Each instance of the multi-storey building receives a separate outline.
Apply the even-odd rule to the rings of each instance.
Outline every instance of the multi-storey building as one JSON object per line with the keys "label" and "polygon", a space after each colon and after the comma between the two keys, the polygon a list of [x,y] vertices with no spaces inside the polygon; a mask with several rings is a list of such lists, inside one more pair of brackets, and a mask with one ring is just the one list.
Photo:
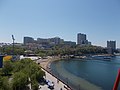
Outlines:
{"label": "multi-storey building", "polygon": [[40,44],[49,44],[49,39],[37,38],[37,42]]}
{"label": "multi-storey building", "polygon": [[88,45],[92,43],[88,41],[87,38],[86,34],[84,34],[78,33],[77,36],[77,44],[80,45]]}
{"label": "multi-storey building", "polygon": [[107,41],[107,49],[109,54],[113,54],[116,49],[116,41]]}
{"label": "multi-storey building", "polygon": [[76,44],[76,42],[68,41],[64,41],[65,46],[66,45],[75,46]]}
{"label": "multi-storey building", "polygon": [[116,50],[116,41],[107,41],[107,48],[113,48],[111,49]]}
{"label": "multi-storey building", "polygon": [[24,37],[24,45],[28,44],[29,43],[34,43],[34,39],[31,37]]}
{"label": "multi-storey building", "polygon": [[61,44],[61,39],[58,37],[53,37],[55,38],[50,38],[50,42],[56,45],[59,44]]}

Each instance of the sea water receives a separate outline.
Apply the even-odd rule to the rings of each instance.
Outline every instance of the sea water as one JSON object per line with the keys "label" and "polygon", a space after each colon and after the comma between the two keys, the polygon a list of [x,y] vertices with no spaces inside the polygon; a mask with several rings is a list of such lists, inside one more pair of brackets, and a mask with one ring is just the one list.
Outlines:
{"label": "sea water", "polygon": [[93,60],[85,59],[87,60],[76,59],[72,59],[66,60],[56,61],[51,64],[51,69],[54,74],[58,77],[64,81],[69,85],[75,90],[82,90],[80,89],[85,90],[112,90],[117,74],[120,67],[120,58],[119,56],[115,56],[117,57],[114,57],[110,60]]}

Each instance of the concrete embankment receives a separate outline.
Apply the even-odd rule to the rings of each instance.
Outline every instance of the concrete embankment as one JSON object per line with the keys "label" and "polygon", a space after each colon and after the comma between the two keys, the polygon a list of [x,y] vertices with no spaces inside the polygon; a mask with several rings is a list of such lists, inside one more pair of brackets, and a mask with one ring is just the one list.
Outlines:
{"label": "concrete embankment", "polygon": [[41,60],[44,61],[42,63],[40,59],[40,61],[37,62],[38,64],[40,62],[40,66],[45,73],[46,77],[45,75],[45,79],[50,81],[54,83],[54,90],[72,90],[66,83],[59,78],[57,77],[53,74],[52,73],[50,68],[50,64],[54,61],[59,60],[61,59],[58,57],[51,57],[53,58],[49,58],[45,60]]}

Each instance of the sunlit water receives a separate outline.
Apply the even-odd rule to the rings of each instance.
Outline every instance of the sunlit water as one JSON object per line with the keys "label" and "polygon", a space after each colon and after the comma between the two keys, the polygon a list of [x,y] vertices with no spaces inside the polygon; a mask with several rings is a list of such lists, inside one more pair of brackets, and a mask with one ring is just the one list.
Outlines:
{"label": "sunlit water", "polygon": [[118,72],[119,67],[120,69],[120,58],[118,55],[117,57],[113,57],[111,61],[95,60],[86,60],[74,59],[58,61],[53,62],[51,65],[52,72],[57,76],[63,80],[73,88],[76,90],[82,89],[83,90],[112,90],[116,77],[116,76]]}

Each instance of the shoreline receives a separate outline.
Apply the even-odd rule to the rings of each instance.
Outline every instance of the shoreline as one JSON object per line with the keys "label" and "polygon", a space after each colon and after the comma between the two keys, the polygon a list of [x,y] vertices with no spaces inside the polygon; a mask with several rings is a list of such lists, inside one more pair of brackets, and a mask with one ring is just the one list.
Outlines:
{"label": "shoreline", "polygon": [[63,83],[64,84],[64,88],[67,90],[72,90],[70,86],[68,85],[62,80],[56,76],[51,72],[41,67],[43,71],[44,71],[48,73],[58,80],[58,81]]}
{"label": "shoreline", "polygon": [[[68,85],[66,81],[62,80],[61,78],[56,76],[55,74],[51,72],[51,67],[50,66],[52,62],[63,60],[72,59],[79,59],[77,58],[61,58],[57,56],[53,56],[52,58],[45,59],[47,60],[42,62],[41,61],[40,66],[43,70],[44,71],[50,74],[54,77],[60,81],[64,84],[65,84],[66,88],[66,90],[74,90],[74,88],[72,86]],[[78,58],[81,60],[86,60],[83,58]]]}
{"label": "shoreline", "polygon": [[51,75],[53,77],[57,79],[55,80],[57,80],[63,84],[64,85],[64,89],[62,90],[72,90],[72,89],[66,82],[59,78],[51,72],[51,70],[50,66],[52,62],[62,60],[60,57],[56,56],[54,56],[54,57],[46,59],[46,61],[40,63],[40,67],[41,67],[44,72],[45,70],[45,73],[47,73]]}
{"label": "shoreline", "polygon": [[45,59],[44,58],[42,62],[40,62],[40,66],[46,70],[49,71],[50,70],[50,66],[52,62],[61,60],[61,58],[57,56],[53,56],[53,57]]}
{"label": "shoreline", "polygon": [[[59,63],[55,65],[55,70],[54,74],[55,72],[57,76],[57,72],[58,74],[62,80],[65,80],[69,86],[71,86],[73,90],[102,90],[102,88],[88,81],[83,78],[77,76],[71,73],[65,69],[60,67],[62,67],[62,65],[63,64]],[[53,67],[52,69],[54,69]]]}
{"label": "shoreline", "polygon": [[[66,58],[54,57],[50,58],[52,59],[47,59],[47,61],[43,62],[41,62],[40,66],[47,72],[60,81],[68,87],[70,89],[65,89],[68,90],[74,90],[74,88],[65,81],[59,77],[58,77],[52,72],[50,71],[52,71],[50,66],[52,62],[66,59],[78,59],[78,58]],[[84,80],[81,78],[80,79],[81,82],[80,82],[82,86],[85,86],[81,83],[84,81],[86,82],[84,83],[86,83],[95,87],[95,88],[99,88],[100,90],[100,87],[97,87],[92,84],[89,83]],[[81,60],[83,60],[83,61],[87,59],[83,58],[85,59],[81,58],[83,59],[79,58]],[[83,88],[84,87],[82,87],[82,88]]]}

